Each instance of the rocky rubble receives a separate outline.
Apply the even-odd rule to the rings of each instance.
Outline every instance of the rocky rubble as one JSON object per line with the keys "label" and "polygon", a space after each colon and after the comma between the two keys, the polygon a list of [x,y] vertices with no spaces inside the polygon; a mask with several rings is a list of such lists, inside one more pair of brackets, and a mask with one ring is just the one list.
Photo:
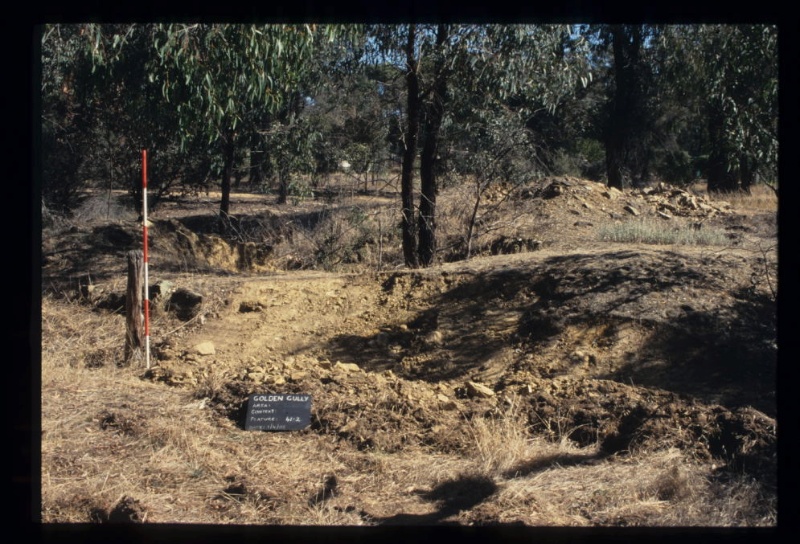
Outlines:
{"label": "rocky rubble", "polygon": [[534,183],[532,187],[521,188],[519,194],[522,198],[550,200],[565,197],[578,203],[580,207],[586,210],[601,210],[616,218],[622,216],[621,211],[634,216],[640,215],[646,210],[652,214],[668,219],[674,216],[704,218],[733,212],[729,203],[722,201],[713,201],[683,189],[661,182],[652,186],[624,191],[600,183],[565,176],[556,178],[547,178]]}

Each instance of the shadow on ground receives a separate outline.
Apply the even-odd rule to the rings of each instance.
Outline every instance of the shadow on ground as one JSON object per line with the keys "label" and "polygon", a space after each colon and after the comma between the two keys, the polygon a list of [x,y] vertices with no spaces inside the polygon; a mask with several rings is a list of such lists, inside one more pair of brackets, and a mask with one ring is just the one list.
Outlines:
{"label": "shadow on ground", "polygon": [[491,478],[483,476],[463,476],[459,478],[441,483],[429,491],[419,493],[420,498],[428,502],[435,503],[438,509],[434,512],[427,514],[400,514],[383,518],[371,518],[379,525],[462,525],[457,521],[447,521],[446,519],[465,510],[470,510],[490,497],[498,490],[497,486]]}
{"label": "shadow on ground", "polygon": [[[345,334],[333,338],[327,347],[333,357],[346,358],[373,372],[390,369],[406,378],[433,382],[463,378],[491,363],[494,358],[505,357],[507,368],[527,354],[535,354],[558,343],[567,327],[577,329],[609,325],[608,354],[617,358],[614,371],[596,377],[692,395],[703,401],[737,407],[749,404],[770,415],[774,415],[774,385],[777,348],[775,342],[775,299],[725,281],[725,273],[730,267],[743,266],[742,258],[734,255],[689,256],[672,252],[646,253],[631,251],[612,251],[603,253],[554,256],[522,266],[483,273],[442,274],[403,272],[388,275],[382,286],[386,300],[399,300],[414,312],[408,322],[387,324],[379,333],[365,336]],[[643,344],[616,350],[614,333],[626,327],[634,327]],[[689,297],[690,303],[680,303],[679,296]]]}

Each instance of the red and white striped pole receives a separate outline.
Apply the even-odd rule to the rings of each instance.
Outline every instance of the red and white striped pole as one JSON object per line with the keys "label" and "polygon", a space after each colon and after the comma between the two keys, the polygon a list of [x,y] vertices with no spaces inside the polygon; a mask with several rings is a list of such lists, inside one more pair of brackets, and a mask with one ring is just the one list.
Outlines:
{"label": "red and white striped pole", "polygon": [[149,283],[148,264],[149,260],[148,255],[148,224],[147,213],[148,209],[147,200],[147,152],[146,149],[142,151],[142,175],[143,209],[143,254],[144,276],[144,318],[145,340],[145,350],[146,366],[149,371],[150,367],[150,354],[149,345],[150,341],[149,320]]}

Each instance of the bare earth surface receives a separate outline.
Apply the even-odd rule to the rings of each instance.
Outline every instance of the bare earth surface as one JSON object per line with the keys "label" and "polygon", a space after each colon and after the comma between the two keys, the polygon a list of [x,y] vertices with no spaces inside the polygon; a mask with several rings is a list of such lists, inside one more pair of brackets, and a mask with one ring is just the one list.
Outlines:
{"label": "bare earth surface", "polygon": [[[776,467],[775,211],[746,210],[667,188],[616,194],[591,181],[546,179],[514,198],[526,206],[512,237],[478,240],[478,256],[418,270],[351,266],[334,273],[303,268],[301,257],[279,244],[235,246],[198,228],[203,213],[213,217],[214,195],[163,203],[153,217],[150,282],[166,281],[203,295],[202,309],[190,319],[179,319],[163,301],[153,301],[152,369],[119,366],[123,318],[117,308],[125,287],[125,252],[140,247],[138,226],[128,218],[57,231],[43,238],[43,287],[42,514],[45,521],[95,522],[119,519],[158,523],[560,525],[705,525],[714,522],[680,505],[693,488],[688,473],[719,485],[746,476],[764,502],[744,518],[725,518],[720,524],[775,525]],[[718,230],[728,238],[726,246],[652,245],[599,241],[596,230],[606,223],[636,218],[626,206],[665,225]],[[311,425],[302,431],[281,433],[245,432],[243,426],[247,396],[254,393],[307,393],[313,397]],[[66,307],[75,314],[117,325],[117,344],[91,346],[91,330],[81,358],[49,358],[48,343],[65,334],[57,313]],[[268,196],[234,195],[232,211],[266,221],[298,214],[311,203],[280,208]],[[642,470],[636,506],[613,497],[615,486],[637,468]],[[396,207],[396,197],[356,196],[363,205]],[[78,301],[71,296],[87,273],[92,275],[92,290]],[[78,372],[80,383],[56,377]],[[80,414],[65,422],[65,406]],[[145,467],[126,464],[138,455]]]}

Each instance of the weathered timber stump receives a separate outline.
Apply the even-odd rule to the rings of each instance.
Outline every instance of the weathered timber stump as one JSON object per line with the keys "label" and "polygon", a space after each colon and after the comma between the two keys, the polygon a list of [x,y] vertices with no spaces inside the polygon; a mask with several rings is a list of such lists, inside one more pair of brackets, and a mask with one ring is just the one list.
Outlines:
{"label": "weathered timber stump", "polygon": [[127,257],[128,265],[127,288],[125,302],[126,328],[125,357],[125,364],[129,364],[134,361],[142,361],[145,357],[144,348],[145,340],[143,305],[144,258],[142,250],[133,250],[128,252]]}

